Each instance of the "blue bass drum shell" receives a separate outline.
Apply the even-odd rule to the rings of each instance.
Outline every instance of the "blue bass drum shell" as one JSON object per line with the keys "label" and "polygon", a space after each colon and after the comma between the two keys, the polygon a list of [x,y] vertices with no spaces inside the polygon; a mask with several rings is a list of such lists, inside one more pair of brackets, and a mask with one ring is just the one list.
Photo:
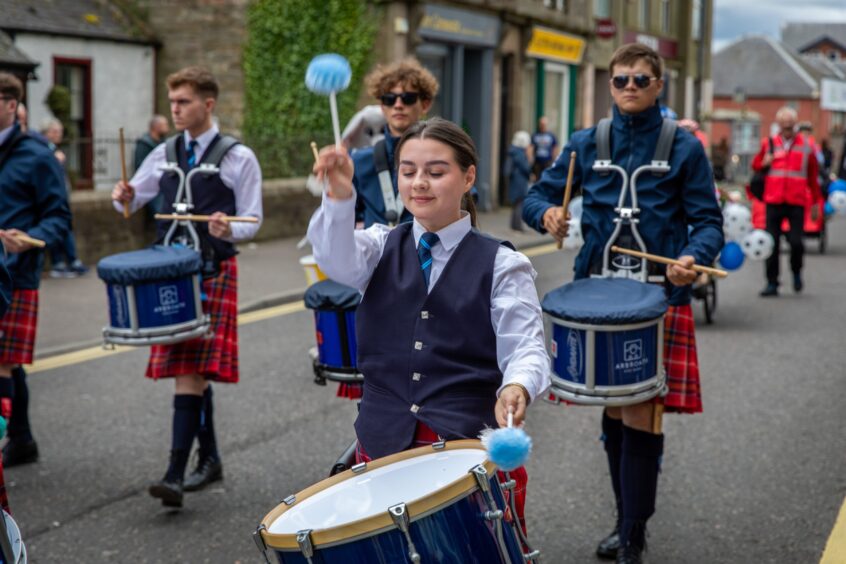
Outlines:
{"label": "blue bass drum shell", "polygon": [[317,362],[328,379],[340,381],[361,380],[357,373],[357,347],[355,327],[355,312],[361,300],[361,293],[355,289],[330,280],[324,280],[310,286],[304,296],[304,302],[307,308],[314,310],[315,324],[318,355]]}
{"label": "blue bass drum shell", "polygon": [[668,307],[664,290],[658,286],[621,278],[592,278],[575,281],[550,292],[542,301],[552,366],[552,393],[561,399],[587,405],[621,406],[647,401],[666,390],[663,362],[663,319]]}

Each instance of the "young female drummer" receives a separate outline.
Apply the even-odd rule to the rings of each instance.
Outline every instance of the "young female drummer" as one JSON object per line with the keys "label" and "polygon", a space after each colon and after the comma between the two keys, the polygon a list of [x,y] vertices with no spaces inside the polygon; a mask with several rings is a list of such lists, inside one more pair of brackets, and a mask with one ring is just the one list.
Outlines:
{"label": "young female drummer", "polygon": [[[328,182],[322,205],[312,218],[308,232],[318,264],[330,278],[363,291],[364,295],[356,316],[359,367],[365,376],[363,397],[355,427],[359,443],[357,460],[381,457],[434,441],[476,437],[486,426],[504,425],[511,409],[517,425],[524,420],[527,405],[549,385],[549,363],[544,345],[541,312],[533,280],[535,273],[527,257],[474,230],[475,213],[468,192],[475,182],[477,158],[471,137],[451,122],[435,118],[410,127],[397,143],[398,187],[403,203],[415,220],[392,229],[378,223],[365,230],[355,230],[355,194],[352,186],[353,162],[342,148],[324,148],[313,171]],[[524,471],[518,473],[518,505],[523,500],[526,478]],[[462,211],[462,201],[470,205],[470,213]]]}

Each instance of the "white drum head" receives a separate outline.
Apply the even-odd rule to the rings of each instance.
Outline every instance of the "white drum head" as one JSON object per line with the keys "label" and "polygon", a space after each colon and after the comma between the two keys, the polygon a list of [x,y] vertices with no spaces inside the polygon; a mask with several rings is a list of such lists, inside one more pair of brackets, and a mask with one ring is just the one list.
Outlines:
{"label": "white drum head", "polygon": [[21,538],[20,531],[15,521],[9,514],[4,511],[0,510],[5,521],[5,525],[13,553],[13,564],[26,564],[27,561],[26,554],[23,542]]}
{"label": "white drum head", "polygon": [[315,494],[292,507],[283,513],[269,525],[268,532],[272,534],[294,534],[303,529],[321,530],[340,526],[386,512],[389,507],[402,502],[408,504],[428,496],[468,474],[471,469],[486,460],[486,451],[479,449],[456,449],[427,454],[399,461],[352,477]]}

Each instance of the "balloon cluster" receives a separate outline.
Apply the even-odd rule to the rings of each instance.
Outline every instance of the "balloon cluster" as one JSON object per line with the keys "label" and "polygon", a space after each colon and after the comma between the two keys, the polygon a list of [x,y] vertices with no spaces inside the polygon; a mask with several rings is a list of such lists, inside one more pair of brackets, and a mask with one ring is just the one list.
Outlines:
{"label": "balloon cluster", "polygon": [[568,233],[567,237],[563,240],[563,246],[568,249],[577,249],[584,245],[584,241],[581,229],[581,221],[583,206],[583,199],[580,195],[570,200],[568,210],[570,214]]}
{"label": "balloon cluster", "polygon": [[753,228],[750,209],[739,203],[731,202],[726,205],[723,212],[726,243],[722,250],[718,259],[720,266],[727,270],[735,270],[741,267],[746,258],[757,261],[769,259],[774,249],[775,242],[772,236],[766,231]]}
{"label": "balloon cluster", "polygon": [[825,214],[828,216],[833,215],[842,216],[846,216],[846,180],[839,179],[829,184],[829,195],[825,207]]}

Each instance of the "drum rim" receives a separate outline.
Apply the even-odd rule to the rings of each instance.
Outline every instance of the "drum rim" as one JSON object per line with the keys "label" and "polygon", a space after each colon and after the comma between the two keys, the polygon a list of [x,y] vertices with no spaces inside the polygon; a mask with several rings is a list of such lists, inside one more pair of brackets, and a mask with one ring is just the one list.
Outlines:
{"label": "drum rim", "polygon": [[[271,524],[284,513],[294,507],[300,502],[326,489],[363,473],[355,473],[351,470],[347,470],[310,486],[295,494],[295,503],[288,505],[283,501],[267,514],[261,521],[261,535],[268,548],[299,551],[299,546],[296,534],[281,534],[269,532]],[[385,512],[326,529],[314,529],[311,534],[311,540],[314,548],[324,548],[341,542],[373,535],[396,527],[385,507]],[[424,517],[456,500],[461,499],[478,489],[478,483],[468,469],[467,474],[437,490],[427,497],[405,502],[412,522]],[[365,472],[380,468],[401,461],[432,453],[434,449],[431,444],[393,454],[368,462]],[[455,450],[475,449],[484,451],[481,441],[474,439],[447,441],[437,452]],[[487,458],[483,464],[489,475],[494,475],[497,467]]]}

